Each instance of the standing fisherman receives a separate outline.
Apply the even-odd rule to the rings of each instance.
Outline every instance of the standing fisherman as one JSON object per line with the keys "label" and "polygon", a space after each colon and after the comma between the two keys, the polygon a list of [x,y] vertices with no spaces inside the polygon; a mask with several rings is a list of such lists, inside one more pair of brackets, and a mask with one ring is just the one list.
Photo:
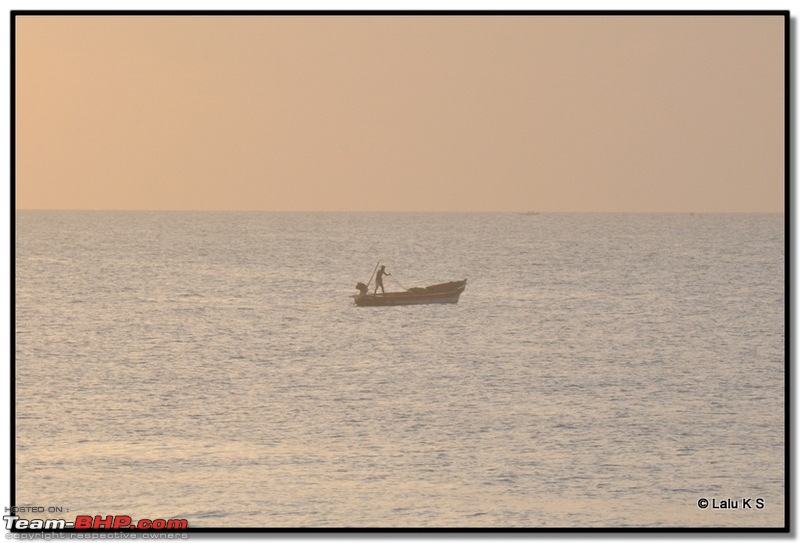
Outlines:
{"label": "standing fisherman", "polygon": [[376,282],[374,294],[375,296],[377,293],[378,287],[380,287],[382,291],[383,295],[385,295],[385,290],[383,284],[383,275],[390,276],[391,274],[385,271],[385,265],[382,265],[376,274]]}

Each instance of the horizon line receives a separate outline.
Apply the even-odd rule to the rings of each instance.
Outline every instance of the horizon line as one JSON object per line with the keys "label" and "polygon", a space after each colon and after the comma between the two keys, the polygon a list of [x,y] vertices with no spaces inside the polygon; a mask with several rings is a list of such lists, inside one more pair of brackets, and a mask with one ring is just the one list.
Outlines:
{"label": "horizon line", "polygon": [[554,214],[782,214],[786,215],[786,210],[774,211],[701,211],[697,210],[685,211],[604,211],[600,210],[586,211],[519,210],[515,211],[488,210],[482,211],[442,210],[320,210],[308,209],[288,210],[254,209],[147,209],[125,208],[14,208],[11,212],[28,212],[32,211],[59,212],[120,212],[171,213],[183,212],[200,213],[325,213],[404,214],[508,214],[525,215]]}

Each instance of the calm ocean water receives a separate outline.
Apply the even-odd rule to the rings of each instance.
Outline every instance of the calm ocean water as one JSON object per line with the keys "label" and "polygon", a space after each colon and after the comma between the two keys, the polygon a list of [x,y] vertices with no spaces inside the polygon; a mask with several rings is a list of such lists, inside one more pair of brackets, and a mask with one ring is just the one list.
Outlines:
{"label": "calm ocean water", "polygon": [[[568,527],[783,526],[784,506],[785,239],[783,215],[663,214],[372,214],[144,212],[18,212],[16,216],[16,505],[64,506],[73,514],[123,514],[138,518],[187,518],[191,527]],[[379,258],[391,273],[387,291],[468,277],[469,283],[458,305],[356,308],[351,298],[356,281],[367,281]],[[764,498],[764,509],[699,509],[697,500]]]}

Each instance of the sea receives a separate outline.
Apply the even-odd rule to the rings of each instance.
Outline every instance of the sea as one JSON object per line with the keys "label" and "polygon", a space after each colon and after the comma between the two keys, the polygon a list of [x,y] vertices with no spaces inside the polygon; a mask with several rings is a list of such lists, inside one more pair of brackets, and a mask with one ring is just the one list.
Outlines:
{"label": "sea", "polygon": [[[364,213],[17,211],[14,218],[14,504],[76,515],[126,515],[135,519],[186,519],[190,528],[567,528],[779,528],[785,526],[787,376],[785,215],[779,214]],[[361,308],[354,305],[355,283],[369,281],[377,263],[387,266],[387,292],[467,278],[467,287],[457,304]]]}

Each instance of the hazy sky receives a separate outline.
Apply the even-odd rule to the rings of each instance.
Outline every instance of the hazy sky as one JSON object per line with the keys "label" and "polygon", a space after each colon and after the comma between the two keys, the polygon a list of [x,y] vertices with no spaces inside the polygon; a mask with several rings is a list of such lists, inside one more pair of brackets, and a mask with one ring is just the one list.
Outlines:
{"label": "hazy sky", "polygon": [[16,208],[21,209],[152,209],[434,211],[736,211],[779,212],[784,208],[784,25],[783,17],[424,16],[46,17],[16,17]]}

